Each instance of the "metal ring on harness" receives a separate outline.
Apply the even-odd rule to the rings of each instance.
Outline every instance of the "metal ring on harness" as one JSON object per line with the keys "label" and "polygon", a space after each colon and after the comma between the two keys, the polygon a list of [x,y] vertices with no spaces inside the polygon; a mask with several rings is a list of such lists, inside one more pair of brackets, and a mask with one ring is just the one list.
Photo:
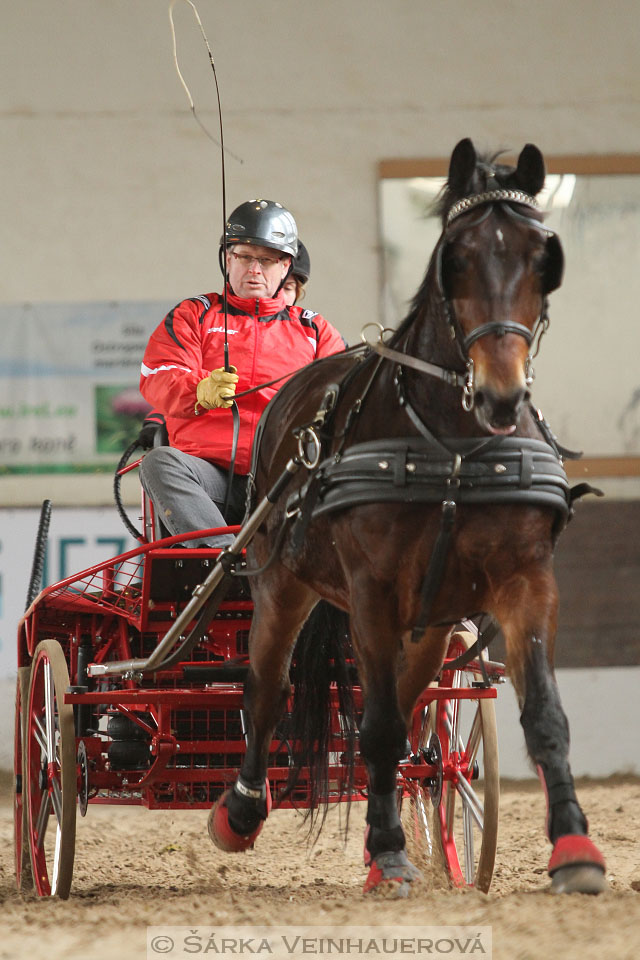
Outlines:
{"label": "metal ring on harness", "polygon": [[298,444],[298,457],[303,466],[310,470],[316,469],[320,460],[321,452],[321,442],[313,426],[307,426],[299,429],[296,433]]}
{"label": "metal ring on harness", "polygon": [[378,335],[376,343],[384,343],[384,333],[394,333],[393,328],[385,327],[380,323],[375,321],[370,321],[363,325],[360,335],[362,342],[370,346],[374,346],[374,343],[368,340],[365,334],[365,330],[369,327],[376,327],[378,330]]}

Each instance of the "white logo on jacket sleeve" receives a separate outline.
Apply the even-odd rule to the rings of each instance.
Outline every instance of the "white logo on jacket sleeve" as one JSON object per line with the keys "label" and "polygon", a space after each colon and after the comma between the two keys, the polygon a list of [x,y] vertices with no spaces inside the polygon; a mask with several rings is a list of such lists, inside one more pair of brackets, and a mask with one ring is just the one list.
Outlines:
{"label": "white logo on jacket sleeve", "polygon": [[145,377],[156,374],[160,372],[175,369],[183,370],[187,372],[191,372],[191,368],[179,365],[162,365],[156,368],[151,368],[142,363],[141,366],[141,375]]}

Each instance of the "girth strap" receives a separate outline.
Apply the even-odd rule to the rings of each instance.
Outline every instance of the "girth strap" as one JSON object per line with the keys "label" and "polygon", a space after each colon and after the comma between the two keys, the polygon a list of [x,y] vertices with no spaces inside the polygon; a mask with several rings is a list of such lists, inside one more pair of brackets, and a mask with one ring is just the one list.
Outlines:
{"label": "girth strap", "polygon": [[442,582],[450,541],[456,517],[456,502],[452,499],[447,499],[442,502],[440,529],[432,551],[427,570],[421,588],[422,598],[421,609],[417,620],[412,630],[411,642],[416,643],[422,638],[429,622],[433,602]]}

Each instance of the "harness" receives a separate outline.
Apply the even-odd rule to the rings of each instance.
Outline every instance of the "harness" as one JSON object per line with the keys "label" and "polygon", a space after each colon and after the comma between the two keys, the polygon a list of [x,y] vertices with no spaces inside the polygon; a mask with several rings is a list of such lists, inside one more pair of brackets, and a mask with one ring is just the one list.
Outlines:
{"label": "harness", "polygon": [[[407,398],[403,370],[407,366],[462,389],[462,406],[465,411],[473,410],[475,392],[473,362],[467,351],[482,336],[512,333],[524,337],[530,349],[524,368],[528,385],[533,381],[533,361],[539,350],[541,337],[549,326],[546,295],[534,330],[513,321],[489,321],[464,336],[444,287],[442,269],[443,250],[449,241],[448,230],[456,218],[479,206],[488,206],[470,226],[479,226],[491,213],[490,205],[500,203],[511,217],[544,232],[547,238],[556,237],[540,221],[512,209],[512,203],[538,210],[536,199],[519,191],[492,189],[457,202],[448,213],[446,225],[435,252],[435,274],[441,309],[465,367],[464,372],[447,368],[385,345],[381,326],[377,342],[368,345],[378,357],[396,363],[394,379],[398,401],[421,436],[378,440],[351,446],[344,452],[345,438],[338,451],[322,460],[317,455],[308,481],[286,501],[285,523],[295,517],[292,541],[294,552],[301,546],[310,520],[328,513],[370,503],[420,503],[441,505],[440,527],[421,588],[421,610],[412,632],[412,641],[419,641],[430,620],[431,607],[441,584],[458,505],[477,504],[517,504],[547,508],[555,511],[554,538],[570,518],[574,501],[588,492],[601,493],[585,483],[570,489],[561,458],[577,459],[581,454],[560,447],[540,411],[531,410],[542,439],[500,436],[465,439],[435,437]],[[359,413],[378,369],[377,364],[364,392],[351,408],[348,423]],[[490,633],[463,656],[466,662],[490,641]],[[314,424],[306,425],[307,437],[314,432]],[[321,450],[321,438],[315,435],[316,449]]]}

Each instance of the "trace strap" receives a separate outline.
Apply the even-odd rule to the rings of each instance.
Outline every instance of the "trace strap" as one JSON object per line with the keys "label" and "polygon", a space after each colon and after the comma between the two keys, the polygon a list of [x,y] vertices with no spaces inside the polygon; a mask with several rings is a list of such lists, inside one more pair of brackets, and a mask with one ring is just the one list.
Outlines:
{"label": "trace strap", "polygon": [[442,580],[451,537],[455,522],[457,505],[454,499],[445,499],[441,505],[441,519],[440,528],[423,581],[421,590],[422,594],[421,610],[417,620],[413,627],[411,635],[411,642],[416,643],[420,641],[427,628],[434,599],[440,587]]}

